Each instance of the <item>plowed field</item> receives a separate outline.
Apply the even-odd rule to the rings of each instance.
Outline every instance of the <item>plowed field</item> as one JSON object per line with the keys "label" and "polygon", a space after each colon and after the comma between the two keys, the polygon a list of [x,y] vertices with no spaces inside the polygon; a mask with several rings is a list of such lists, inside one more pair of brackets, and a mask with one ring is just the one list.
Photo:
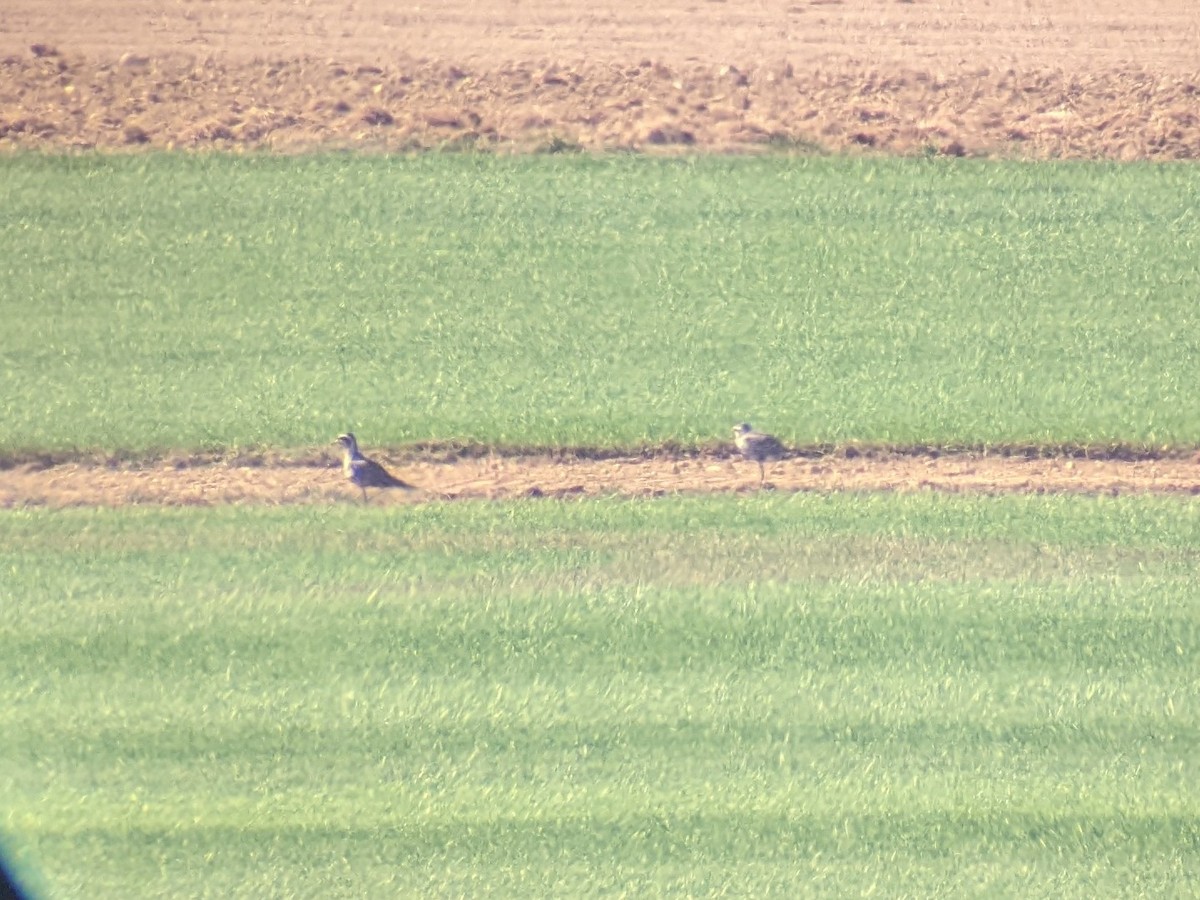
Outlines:
{"label": "plowed field", "polygon": [[0,9],[0,148],[265,148],[292,151],[331,146],[382,151],[449,146],[521,151],[542,148],[706,150],[817,149],[837,151],[1131,159],[1196,158],[1200,153],[1200,6],[1188,0],[1093,0],[664,0],[655,4],[572,0],[446,0],[413,6],[385,0],[7,0]]}

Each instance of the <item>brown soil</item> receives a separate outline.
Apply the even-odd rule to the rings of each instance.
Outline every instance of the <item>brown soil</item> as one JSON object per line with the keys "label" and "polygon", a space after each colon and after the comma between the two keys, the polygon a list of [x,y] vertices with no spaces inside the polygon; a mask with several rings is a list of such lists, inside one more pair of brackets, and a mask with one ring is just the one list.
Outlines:
{"label": "brown soil", "polygon": [[[135,463],[74,462],[45,465],[34,463],[0,470],[0,508],[26,506],[72,506],[265,504],[362,502],[358,490],[343,480],[337,461],[317,455],[295,459],[240,459],[184,458]],[[1200,494],[1200,466],[1193,458],[1119,459],[1006,457],[974,453],[936,454],[871,453],[848,456],[844,453],[788,459],[767,466],[767,489],[781,491],[858,491],[1035,492]],[[444,459],[378,456],[392,471],[421,488],[417,491],[371,491],[370,504],[388,504],[481,498],[552,497],[559,498],[608,494],[642,496],[710,492],[751,492],[759,489],[758,467],[719,450],[691,456],[669,455],[599,459],[540,456],[454,458]]]}
{"label": "brown soil", "polygon": [[1200,157],[1200,5],[1193,0],[765,0],[667,0],[597,4],[583,0],[441,0],[421,5],[372,0],[6,0],[0,10],[0,148],[265,148],[292,151],[325,146],[386,151],[425,147],[750,150],[766,147],[878,152],[1131,159]]}

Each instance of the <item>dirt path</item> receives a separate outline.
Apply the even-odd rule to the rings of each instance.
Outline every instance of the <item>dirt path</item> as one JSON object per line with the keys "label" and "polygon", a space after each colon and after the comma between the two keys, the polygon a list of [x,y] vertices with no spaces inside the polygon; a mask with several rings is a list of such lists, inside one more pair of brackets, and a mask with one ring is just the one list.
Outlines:
{"label": "dirt path", "polygon": [[[965,454],[937,455],[838,455],[783,460],[768,467],[768,484],[777,491],[936,491],[996,493],[1035,492],[1200,494],[1200,464],[1189,458],[1126,460],[1073,458],[1027,458]],[[54,508],[76,506],[266,504],[358,502],[360,494],[343,480],[335,459],[313,457],[296,461],[249,460],[226,462],[198,459],[112,465],[74,462],[42,467],[30,464],[0,471],[0,507],[46,506]],[[604,459],[556,459],[548,457],[485,457],[441,462],[423,459],[378,457],[394,471],[423,489],[412,494],[396,491],[372,491],[372,504],[398,504],[442,500],[593,496],[606,494],[649,496],[678,493],[743,492],[758,490],[757,467],[719,452],[696,456]]]}

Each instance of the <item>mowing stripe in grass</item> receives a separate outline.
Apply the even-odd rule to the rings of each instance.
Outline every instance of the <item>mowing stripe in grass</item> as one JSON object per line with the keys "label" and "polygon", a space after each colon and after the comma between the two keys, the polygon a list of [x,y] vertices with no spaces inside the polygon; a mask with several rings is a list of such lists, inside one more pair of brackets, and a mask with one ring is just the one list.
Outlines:
{"label": "mowing stripe in grass", "polygon": [[993,892],[1074,897],[1131,893],[1188,894],[1195,883],[1198,855],[1200,702],[1199,503],[1172,498],[1006,497],[844,494],[444,504],[402,509],[335,507],[9,511],[0,514],[0,567],[9,593],[0,609],[0,810],[20,860],[41,870],[56,896],[194,895],[207,891],[336,896],[394,893],[553,896],[604,888],[650,896],[748,891],[758,896]]}

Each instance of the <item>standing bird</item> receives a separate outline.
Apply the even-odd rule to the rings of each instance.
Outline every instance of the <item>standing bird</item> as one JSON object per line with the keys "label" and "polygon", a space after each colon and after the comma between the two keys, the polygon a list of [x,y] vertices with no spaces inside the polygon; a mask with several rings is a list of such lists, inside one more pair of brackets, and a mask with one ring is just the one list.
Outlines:
{"label": "standing bird", "polygon": [[343,433],[333,442],[342,446],[343,458],[343,471],[348,480],[362,489],[364,502],[367,502],[367,488],[400,488],[406,490],[416,490],[414,486],[392,475],[380,464],[363,456],[359,450],[355,436],[351,433]]}
{"label": "standing bird", "polygon": [[760,489],[765,481],[764,461],[771,461],[781,459],[785,451],[780,441],[772,435],[754,431],[749,423],[743,423],[733,428],[734,440],[737,447],[744,459],[757,462],[760,470]]}

